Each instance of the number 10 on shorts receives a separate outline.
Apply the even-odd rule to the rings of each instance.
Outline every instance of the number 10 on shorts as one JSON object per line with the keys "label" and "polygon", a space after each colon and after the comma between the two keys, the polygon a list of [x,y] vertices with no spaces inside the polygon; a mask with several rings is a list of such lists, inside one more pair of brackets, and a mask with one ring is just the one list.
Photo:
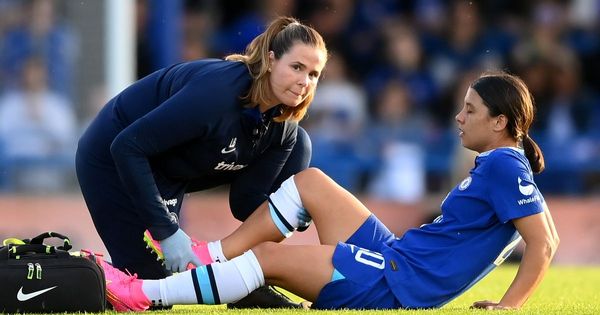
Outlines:
{"label": "number 10 on shorts", "polygon": [[355,255],[355,260],[366,265],[380,269],[384,269],[385,265],[385,260],[383,256],[379,253],[366,250],[367,249],[362,249],[358,249]]}

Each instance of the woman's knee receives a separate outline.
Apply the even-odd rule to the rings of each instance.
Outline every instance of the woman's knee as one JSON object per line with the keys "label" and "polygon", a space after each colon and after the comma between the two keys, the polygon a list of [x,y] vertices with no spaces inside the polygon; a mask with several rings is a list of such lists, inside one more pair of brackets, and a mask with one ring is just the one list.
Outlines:
{"label": "woman's knee", "polygon": [[278,247],[282,245],[276,242],[269,241],[267,242],[263,242],[253,247],[252,250],[255,255],[259,261],[263,260],[264,259],[268,259],[268,257],[273,257],[277,252]]}
{"label": "woman's knee", "polygon": [[318,168],[310,167],[295,175],[294,181],[299,190],[303,188],[310,188],[325,182],[328,178],[326,174]]}

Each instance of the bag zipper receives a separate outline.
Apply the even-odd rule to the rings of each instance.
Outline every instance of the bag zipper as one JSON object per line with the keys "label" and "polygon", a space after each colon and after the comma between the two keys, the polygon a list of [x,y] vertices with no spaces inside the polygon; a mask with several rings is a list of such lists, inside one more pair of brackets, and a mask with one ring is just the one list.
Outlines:
{"label": "bag zipper", "polygon": [[27,279],[29,280],[33,279],[34,271],[34,265],[33,263],[29,263],[27,264],[28,268]]}
{"label": "bag zipper", "polygon": [[39,263],[35,263],[36,271],[36,279],[37,279],[41,280],[42,278],[42,268],[40,264]]}

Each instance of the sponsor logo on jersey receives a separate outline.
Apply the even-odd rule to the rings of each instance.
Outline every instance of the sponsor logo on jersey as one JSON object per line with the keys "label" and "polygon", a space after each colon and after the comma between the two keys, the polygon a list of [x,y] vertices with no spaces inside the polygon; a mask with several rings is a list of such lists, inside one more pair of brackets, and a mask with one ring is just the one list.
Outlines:
{"label": "sponsor logo on jersey", "polygon": [[519,176],[518,179],[518,188],[521,194],[525,196],[530,196],[530,197],[522,199],[517,200],[518,205],[520,205],[520,206],[536,202],[541,202],[541,198],[538,193],[532,196],[532,195],[535,191],[535,187],[533,184],[525,182],[525,180],[522,180]]}
{"label": "sponsor logo on jersey", "polygon": [[516,202],[520,205],[523,205],[535,202],[541,202],[541,199],[539,195],[536,195],[525,199],[521,199]]}
{"label": "sponsor logo on jersey", "polygon": [[236,145],[237,137],[236,139],[235,137],[231,139],[229,146],[223,148],[221,151],[222,154],[227,154],[235,151],[236,149]]}
{"label": "sponsor logo on jersey", "polygon": [[166,199],[161,198],[161,203],[165,206],[176,206],[178,201],[176,198],[172,199],[164,200]]}
{"label": "sponsor logo on jersey", "polygon": [[235,162],[228,163],[224,161],[220,161],[214,168],[214,170],[227,171],[235,171],[240,170],[246,167],[248,166],[246,165],[238,164],[240,165],[235,164]]}
{"label": "sponsor logo on jersey", "polygon": [[458,188],[461,191],[463,191],[468,188],[472,181],[472,179],[469,175],[469,177],[465,178],[460,184]]}
{"label": "sponsor logo on jersey", "polygon": [[[178,200],[177,198],[169,199],[165,199],[161,197],[161,202],[165,207],[172,206],[176,206],[178,202]],[[176,213],[174,212],[169,211],[169,209],[165,209],[166,212],[170,219],[171,223],[178,223],[178,217]]]}
{"label": "sponsor logo on jersey", "polygon": [[531,195],[534,191],[534,189],[535,189],[533,184],[521,185],[521,184],[523,180],[519,177],[518,178],[518,186],[520,193],[526,196],[527,196]]}

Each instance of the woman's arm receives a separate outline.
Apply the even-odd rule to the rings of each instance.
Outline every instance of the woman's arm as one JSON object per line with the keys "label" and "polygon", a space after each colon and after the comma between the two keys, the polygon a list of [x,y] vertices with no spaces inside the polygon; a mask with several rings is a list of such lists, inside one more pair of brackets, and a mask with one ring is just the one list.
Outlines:
{"label": "woman's arm", "polygon": [[485,301],[475,303],[474,306],[483,308],[494,309],[519,308],[525,303],[537,287],[543,278],[557,249],[559,243],[559,239],[550,213],[546,204],[544,204],[544,212],[533,215],[520,218],[513,220],[513,223],[523,238],[525,243],[525,248],[522,260],[516,276],[505,294],[498,304]]}

